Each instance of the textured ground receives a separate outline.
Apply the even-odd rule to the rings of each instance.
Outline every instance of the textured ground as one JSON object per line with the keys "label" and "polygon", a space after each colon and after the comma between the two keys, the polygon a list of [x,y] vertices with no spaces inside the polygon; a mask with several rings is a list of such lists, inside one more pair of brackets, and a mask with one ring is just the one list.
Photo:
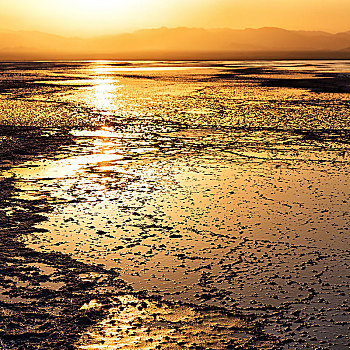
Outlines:
{"label": "textured ground", "polygon": [[348,64],[291,62],[287,63],[140,63],[132,65],[98,62],[91,63],[4,63],[0,85],[1,135],[1,250],[0,301],[1,305],[0,338],[4,348],[95,348],[165,348],[237,348],[344,349],[348,348],[349,282],[349,121]]}

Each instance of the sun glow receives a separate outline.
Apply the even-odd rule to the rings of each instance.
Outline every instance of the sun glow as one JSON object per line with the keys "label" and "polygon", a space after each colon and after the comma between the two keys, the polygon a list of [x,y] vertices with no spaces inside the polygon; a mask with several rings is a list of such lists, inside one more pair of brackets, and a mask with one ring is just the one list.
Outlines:
{"label": "sun glow", "polygon": [[2,0],[0,4],[0,29],[31,30],[53,33],[69,36],[97,36],[107,34],[113,34],[147,28],[170,27],[195,27],[214,28],[225,27],[240,28],[269,26],[280,27],[287,29],[324,30],[333,32],[349,30],[348,19],[350,4],[349,0],[287,0],[283,1],[269,0],[219,0],[215,1],[211,0],[49,0]]}
{"label": "sun glow", "polygon": [[[1,22],[5,22],[9,29],[37,30],[47,32],[53,32],[61,35],[72,36],[97,36],[105,34],[111,34],[143,28],[166,25],[172,25],[168,19],[179,12],[177,1],[182,2],[186,0],[171,0],[166,1],[156,0],[56,0],[49,1],[45,0],[13,0],[10,2],[0,3],[0,30],[1,28]],[[158,25],[154,23],[160,21]]]}
{"label": "sun glow", "polygon": [[[93,104],[96,108],[100,110],[108,113],[112,113],[115,108],[116,100],[116,94],[121,87],[118,80],[111,78],[106,61],[101,61],[97,63],[97,65],[92,67],[92,71],[95,75],[93,81],[93,94],[92,98]],[[96,2],[95,0],[91,2]]]}
{"label": "sun glow", "polygon": [[101,80],[97,79],[96,81],[96,85],[94,86],[95,104],[96,107],[106,112],[111,112],[113,109],[114,105],[112,97],[113,91],[115,91],[115,87],[112,85],[110,81],[106,80]]}
{"label": "sun glow", "polygon": [[101,15],[105,16],[111,13],[115,13],[118,11],[123,12],[128,11],[134,7],[138,3],[143,2],[139,0],[131,0],[125,1],[121,0],[117,1],[109,0],[75,0],[74,2],[66,0],[63,0],[61,5],[74,12],[77,12],[84,16],[86,15],[90,17],[100,16]]}

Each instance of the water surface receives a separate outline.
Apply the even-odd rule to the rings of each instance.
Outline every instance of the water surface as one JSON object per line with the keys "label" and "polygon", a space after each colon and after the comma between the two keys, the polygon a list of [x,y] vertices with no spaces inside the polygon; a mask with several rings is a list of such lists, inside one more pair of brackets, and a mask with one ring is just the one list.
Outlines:
{"label": "water surface", "polygon": [[[11,198],[18,203],[44,203],[51,208],[42,212],[47,221],[38,220],[32,224],[33,229],[21,231],[17,239],[38,254],[62,253],[87,266],[101,266],[108,271],[114,271],[134,290],[161,297],[164,302],[185,302],[192,307],[170,306],[171,314],[181,309],[195,323],[203,316],[210,324],[242,322],[240,335],[218,334],[212,327],[204,327],[208,346],[221,348],[235,337],[248,348],[253,345],[251,331],[239,318],[225,318],[219,322],[214,307],[234,313],[253,315],[263,322],[266,334],[288,341],[281,343],[269,339],[258,345],[262,348],[345,348],[349,343],[347,322],[349,283],[349,181],[350,61],[206,62],[134,62],[96,61],[90,62],[17,62],[1,63],[0,93],[1,153],[2,178],[13,181],[16,191]],[[86,350],[102,339],[101,348],[147,348],[147,332],[141,331],[133,337],[118,334],[126,320],[115,318],[116,308],[126,302],[126,313],[134,322],[137,302],[121,300],[116,291],[109,315],[75,343]],[[176,324],[169,321],[151,348],[185,340],[177,335],[165,341]],[[149,307],[162,315],[169,312],[150,302]],[[212,309],[205,317],[193,306]],[[46,289],[61,290],[63,285],[47,284]],[[8,218],[13,215],[8,205],[2,209]],[[148,316],[141,314],[142,323],[148,324]],[[49,282],[54,283],[54,274],[51,270]],[[199,329],[190,328],[189,334],[195,334]],[[193,346],[199,340],[193,335]],[[8,284],[3,288],[5,299]],[[91,309],[98,308],[93,302]]]}

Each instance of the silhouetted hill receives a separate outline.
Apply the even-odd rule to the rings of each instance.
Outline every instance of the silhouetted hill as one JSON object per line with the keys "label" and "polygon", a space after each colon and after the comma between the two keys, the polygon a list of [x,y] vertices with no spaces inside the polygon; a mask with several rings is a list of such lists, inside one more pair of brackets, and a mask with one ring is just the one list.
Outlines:
{"label": "silhouetted hill", "polygon": [[132,33],[104,36],[88,39],[70,38],[38,32],[14,31],[0,31],[0,59],[59,59],[66,58],[73,59],[106,58],[155,59],[172,58],[177,59],[236,58],[350,58],[347,54],[350,46],[350,31],[335,34],[319,31],[292,31],[279,28],[267,27],[256,29],[249,28],[244,30],[224,29],[178,28],[169,28],[164,27],[156,29],[145,29],[136,31]]}

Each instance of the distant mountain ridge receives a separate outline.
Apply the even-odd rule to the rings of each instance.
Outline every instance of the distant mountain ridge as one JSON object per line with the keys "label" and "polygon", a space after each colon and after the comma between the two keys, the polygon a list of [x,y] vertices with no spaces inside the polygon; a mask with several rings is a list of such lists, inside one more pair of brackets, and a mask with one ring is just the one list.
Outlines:
{"label": "distant mountain ridge", "polygon": [[176,28],[162,27],[155,29],[143,29],[130,33],[102,36],[88,39],[63,37],[56,35],[33,31],[0,31],[0,59],[92,59],[96,58],[117,59],[135,59],[192,58],[197,59],[216,58],[254,57],[258,58],[264,55],[279,58],[297,58],[303,54],[312,58],[349,58],[350,36],[350,31],[335,34],[319,31],[300,31],[271,27],[266,27],[255,29],[249,28],[241,30],[229,29],[211,29],[180,27]]}

